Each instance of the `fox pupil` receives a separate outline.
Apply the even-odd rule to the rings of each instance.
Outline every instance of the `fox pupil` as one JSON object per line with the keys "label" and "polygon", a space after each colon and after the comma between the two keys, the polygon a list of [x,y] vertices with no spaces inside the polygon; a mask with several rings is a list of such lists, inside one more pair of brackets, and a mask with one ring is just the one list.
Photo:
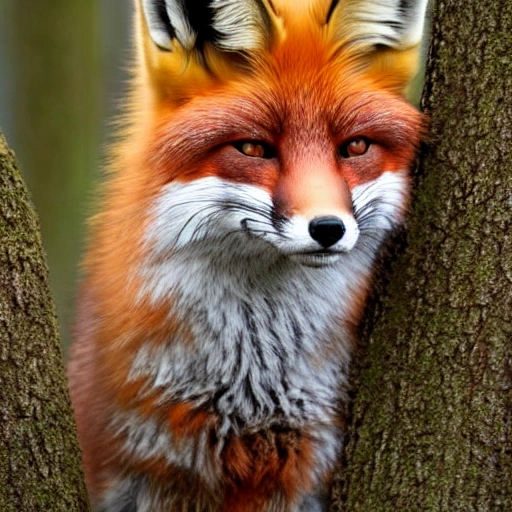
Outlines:
{"label": "fox pupil", "polygon": [[365,154],[368,150],[371,144],[369,140],[363,137],[359,137],[350,140],[344,143],[339,149],[339,153],[342,158],[349,158],[361,156]]}
{"label": "fox pupil", "polygon": [[240,152],[246,156],[259,158],[263,158],[268,159],[274,156],[275,152],[271,146],[265,143],[257,141],[243,141],[234,145]]}

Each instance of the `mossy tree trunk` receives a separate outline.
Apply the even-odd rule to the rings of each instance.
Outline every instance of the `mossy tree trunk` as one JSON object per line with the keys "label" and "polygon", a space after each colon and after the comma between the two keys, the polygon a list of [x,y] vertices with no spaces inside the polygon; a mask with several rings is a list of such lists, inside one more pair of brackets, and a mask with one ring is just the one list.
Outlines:
{"label": "mossy tree trunk", "polygon": [[18,172],[13,155],[0,133],[0,511],[5,512],[28,512],[87,511],[88,507],[81,467],[81,459],[67,389],[54,305],[49,293],[47,269],[39,231],[39,226],[25,187]]}
{"label": "mossy tree trunk", "polygon": [[431,120],[431,136],[416,177],[416,194],[402,251],[388,275],[389,282],[372,301],[353,372],[354,403],[344,467],[337,476],[332,511],[512,511],[512,2],[491,0],[471,0],[467,2],[436,1],[433,14],[433,39],[429,56],[423,106]]}

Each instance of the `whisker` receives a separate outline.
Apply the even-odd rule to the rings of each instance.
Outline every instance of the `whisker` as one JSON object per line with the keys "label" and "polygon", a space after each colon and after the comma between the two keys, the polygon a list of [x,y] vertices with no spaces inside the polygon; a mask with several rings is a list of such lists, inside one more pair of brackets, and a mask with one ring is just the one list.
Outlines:
{"label": "whisker", "polygon": [[290,240],[291,238],[287,235],[280,233],[276,231],[273,224],[260,221],[252,218],[246,217],[242,221],[246,227],[248,222],[259,224],[268,225],[273,229],[269,230],[259,229],[255,229],[247,227],[247,231],[251,234],[265,234],[278,235],[280,238]]}
{"label": "whisker", "polygon": [[218,217],[222,214],[222,212],[216,211],[214,211],[204,218],[199,222],[195,229],[192,238],[191,236],[191,241],[194,242],[200,240],[200,234],[202,230],[208,227],[208,224]]}
{"label": "whisker", "polygon": [[275,234],[275,232],[274,231],[266,230],[248,230],[248,232],[250,235],[255,234]]}
{"label": "whisker", "polygon": [[245,223],[248,222],[259,224],[269,225],[269,223],[263,220],[254,219],[252,218],[246,217],[241,221]]}
{"label": "whisker", "polygon": [[222,237],[223,238],[218,239],[221,244],[221,245],[229,238],[234,235],[236,235],[240,234],[241,230],[233,230],[228,232]]}
{"label": "whisker", "polygon": [[242,212],[246,212],[253,213],[257,215],[260,215],[271,222],[271,213],[269,210],[267,204],[265,209],[260,207],[257,207],[251,204],[250,205],[236,202],[232,202],[230,203],[224,203],[223,206],[228,206],[232,210],[238,210]]}
{"label": "whisker", "polygon": [[214,205],[210,205],[212,206],[205,208],[207,209],[200,210],[191,215],[182,227],[178,233],[176,237],[176,242],[178,242],[183,233],[193,220],[200,214],[204,213],[205,210],[211,209],[215,207]]}

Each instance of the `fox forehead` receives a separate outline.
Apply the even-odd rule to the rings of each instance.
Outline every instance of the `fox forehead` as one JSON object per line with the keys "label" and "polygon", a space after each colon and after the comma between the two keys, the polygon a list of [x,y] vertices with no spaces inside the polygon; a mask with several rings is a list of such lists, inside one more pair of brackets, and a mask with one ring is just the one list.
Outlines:
{"label": "fox forehead", "polygon": [[[271,49],[249,56],[249,64],[245,71],[210,79],[207,87],[197,89],[192,87],[179,103],[174,98],[162,99],[159,110],[161,121],[179,122],[187,118],[187,112],[193,113],[194,121],[197,127],[198,119],[207,123],[220,111],[223,122],[217,125],[221,133],[244,132],[249,136],[252,129],[256,134],[261,130],[278,135],[295,124],[300,131],[314,131],[323,124],[334,132],[351,131],[350,126],[365,111],[367,119],[374,113],[387,111],[394,115],[402,111],[414,118],[413,109],[405,99],[390,86],[389,82],[392,78],[362,64],[352,50],[333,47],[318,24],[300,23],[295,30],[290,31],[285,40]],[[201,110],[212,112],[200,117]]]}

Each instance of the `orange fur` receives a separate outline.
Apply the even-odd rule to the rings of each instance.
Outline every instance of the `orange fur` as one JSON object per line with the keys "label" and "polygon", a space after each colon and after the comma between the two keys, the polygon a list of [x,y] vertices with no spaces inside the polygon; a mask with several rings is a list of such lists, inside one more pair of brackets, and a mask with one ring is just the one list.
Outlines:
{"label": "orange fur", "polygon": [[255,512],[277,492],[282,492],[288,501],[293,502],[297,494],[311,490],[311,478],[310,471],[314,462],[313,447],[306,433],[299,433],[293,430],[275,431],[271,430],[232,438],[223,454],[223,459],[225,472],[230,482],[224,504],[224,511]]}
{"label": "orange fur", "polygon": [[203,429],[207,426],[212,424],[214,421],[211,415],[204,411],[198,410],[186,403],[178,403],[170,408],[167,414],[170,428],[174,436],[178,438],[190,436],[195,436]]}

